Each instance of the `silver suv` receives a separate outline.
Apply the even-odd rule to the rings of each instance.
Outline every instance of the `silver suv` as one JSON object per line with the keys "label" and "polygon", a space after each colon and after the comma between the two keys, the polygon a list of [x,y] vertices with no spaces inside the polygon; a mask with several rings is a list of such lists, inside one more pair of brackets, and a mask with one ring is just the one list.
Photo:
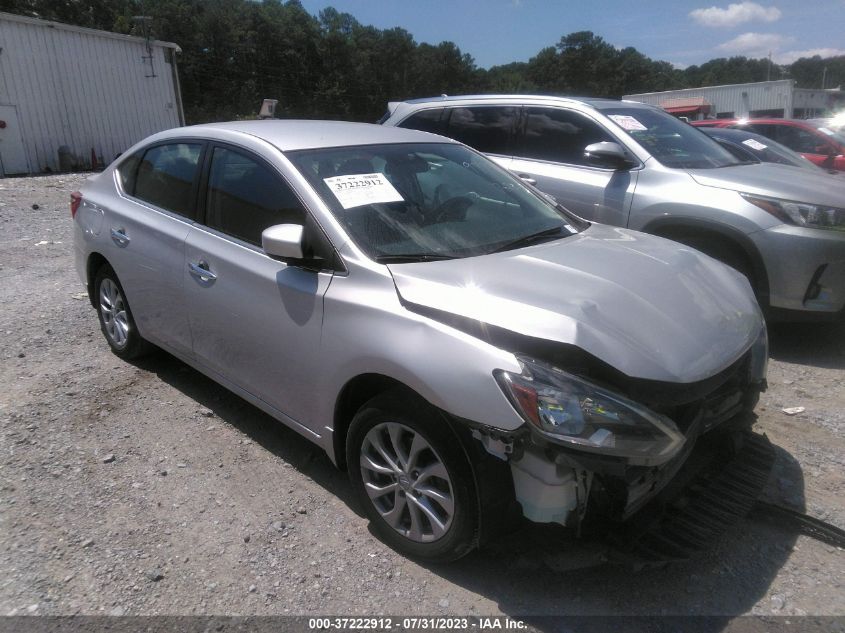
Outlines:
{"label": "silver suv", "polygon": [[653,106],[631,102],[518,95],[510,96],[485,95],[435,98],[391,103],[382,122],[386,125],[417,129],[445,135],[474,147],[586,219],[648,232],[686,243],[734,267],[748,277],[764,310],[774,319],[841,319],[845,313],[845,182],[822,172],[799,174],[786,166],[743,162],[706,135]]}
{"label": "silver suv", "polygon": [[[606,529],[634,516],[659,516],[642,510],[689,465],[722,468],[733,459],[748,463],[747,414],[765,383],[767,332],[747,280],[728,267],[676,242],[581,220],[472,149],[431,134],[372,125],[331,122],[263,121],[196,126],[163,132],[141,142],[72,196],[77,267],[113,353],[128,360],[158,345],[322,447],[337,465],[348,469],[354,490],[378,534],[398,551],[430,561],[452,560],[470,551],[508,515],[563,524],[577,532],[592,523]],[[716,511],[720,522],[743,506],[734,499]],[[751,500],[760,482],[730,482]]]}

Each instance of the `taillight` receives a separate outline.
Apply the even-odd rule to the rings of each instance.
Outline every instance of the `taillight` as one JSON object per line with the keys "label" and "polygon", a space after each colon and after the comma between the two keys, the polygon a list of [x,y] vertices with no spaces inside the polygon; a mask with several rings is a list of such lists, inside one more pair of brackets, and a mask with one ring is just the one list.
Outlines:
{"label": "taillight", "polygon": [[82,194],[77,191],[70,193],[70,207],[72,218],[74,220],[82,201]]}

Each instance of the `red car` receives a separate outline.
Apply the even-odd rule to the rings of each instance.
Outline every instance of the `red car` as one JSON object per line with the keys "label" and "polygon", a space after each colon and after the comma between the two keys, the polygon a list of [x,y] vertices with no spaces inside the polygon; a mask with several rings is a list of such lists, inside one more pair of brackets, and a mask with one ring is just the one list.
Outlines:
{"label": "red car", "polygon": [[712,119],[692,122],[692,125],[700,127],[717,127],[743,129],[772,139],[792,149],[823,168],[845,172],[845,133],[835,131],[826,127],[820,122],[788,119]]}

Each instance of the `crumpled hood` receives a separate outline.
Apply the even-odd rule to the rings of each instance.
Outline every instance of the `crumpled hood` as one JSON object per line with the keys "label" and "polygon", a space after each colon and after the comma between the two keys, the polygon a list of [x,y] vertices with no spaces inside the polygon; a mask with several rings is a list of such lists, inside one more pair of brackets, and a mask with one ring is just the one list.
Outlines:
{"label": "crumpled hood", "polygon": [[772,163],[741,165],[717,169],[687,170],[691,177],[699,184],[714,187],[799,202],[840,207],[845,207],[845,178],[827,173],[820,169],[817,174],[811,171]]}
{"label": "crumpled hood", "polygon": [[686,246],[630,230],[595,224],[584,232],[561,240],[497,254],[455,260],[389,265],[398,293],[403,301],[465,317],[532,337],[575,345],[631,377],[681,383],[695,382],[714,375],[738,359],[756,340],[762,327],[762,318],[748,282],[732,269]]}

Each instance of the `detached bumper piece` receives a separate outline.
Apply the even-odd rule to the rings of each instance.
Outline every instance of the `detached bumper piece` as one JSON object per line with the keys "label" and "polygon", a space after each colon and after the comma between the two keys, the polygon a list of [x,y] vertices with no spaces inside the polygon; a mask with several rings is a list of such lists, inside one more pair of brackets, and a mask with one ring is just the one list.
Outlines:
{"label": "detached bumper piece", "polygon": [[714,438],[700,438],[699,444],[675,481],[633,517],[607,534],[611,547],[610,557],[624,562],[649,563],[685,560],[708,547],[726,530],[745,516],[753,507],[766,483],[774,461],[774,451],[767,437],[747,430]]}
{"label": "detached bumper piece", "polygon": [[834,525],[788,507],[768,502],[758,501],[752,513],[750,518],[766,520],[775,526],[788,531],[806,536],[835,547],[845,548],[845,530]]}

